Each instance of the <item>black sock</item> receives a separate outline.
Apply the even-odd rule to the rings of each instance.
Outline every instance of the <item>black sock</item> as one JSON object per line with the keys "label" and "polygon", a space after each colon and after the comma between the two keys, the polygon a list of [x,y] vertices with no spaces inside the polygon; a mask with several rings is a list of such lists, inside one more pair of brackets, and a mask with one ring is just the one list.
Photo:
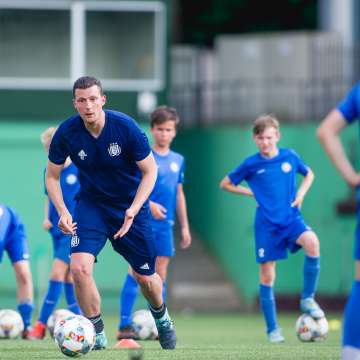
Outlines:
{"label": "black sock", "polygon": [[154,308],[150,305],[149,307],[151,312],[153,315],[155,319],[159,319],[164,316],[164,315],[166,311],[166,306],[164,302],[159,308]]}
{"label": "black sock", "polygon": [[103,321],[101,317],[101,314],[98,315],[93,317],[87,317],[87,319],[91,321],[91,322],[94,326],[96,334],[97,334],[103,331],[104,329],[104,325]]}

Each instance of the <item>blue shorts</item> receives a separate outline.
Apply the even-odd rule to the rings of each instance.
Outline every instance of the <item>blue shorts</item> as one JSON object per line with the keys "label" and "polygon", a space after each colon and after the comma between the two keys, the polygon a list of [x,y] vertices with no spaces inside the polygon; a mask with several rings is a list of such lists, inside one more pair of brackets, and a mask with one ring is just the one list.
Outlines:
{"label": "blue shorts", "polygon": [[264,218],[260,215],[257,215],[255,222],[255,232],[256,254],[256,262],[261,263],[279,260],[287,258],[289,250],[293,254],[301,248],[301,246],[295,243],[301,234],[307,231],[312,231],[310,227],[306,225],[302,217],[298,215],[295,217],[284,226],[271,224]]}
{"label": "blue shorts", "polygon": [[70,253],[83,252],[90,253],[97,257],[108,239],[111,241],[114,250],[123,256],[128,262],[135,272],[144,275],[152,275],[155,271],[156,251],[150,221],[150,213],[148,208],[143,208],[135,218],[128,232],[124,237],[114,240],[113,237],[123,224],[124,211],[104,204],[94,203],[86,199],[80,198],[75,209],[74,220],[77,224],[77,230],[71,241]]}
{"label": "blue shorts", "polygon": [[[13,218],[13,222],[9,225],[11,228],[5,240],[4,251],[5,249],[12,263],[24,260],[29,260],[30,258],[29,249],[26,235],[24,226],[17,217]],[[0,261],[1,263],[3,253],[0,253]]]}
{"label": "blue shorts", "polygon": [[60,232],[53,233],[50,231],[52,237],[53,247],[54,258],[61,260],[67,264],[71,263],[70,262],[70,247],[71,235],[67,235]]}
{"label": "blue shorts", "polygon": [[169,225],[161,226],[154,226],[154,224],[152,224],[152,228],[155,241],[156,253],[157,256],[163,256],[170,257],[174,256],[175,252],[174,241],[173,231],[173,227]]}

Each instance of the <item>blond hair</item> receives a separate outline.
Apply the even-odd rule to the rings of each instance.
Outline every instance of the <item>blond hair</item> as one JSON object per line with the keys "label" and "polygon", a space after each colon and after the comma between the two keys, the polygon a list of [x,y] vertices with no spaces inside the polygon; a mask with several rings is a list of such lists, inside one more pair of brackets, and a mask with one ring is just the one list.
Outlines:
{"label": "blond hair", "polygon": [[52,138],[55,133],[57,128],[55,127],[49,127],[41,133],[40,137],[41,143],[45,146],[49,146],[51,142]]}
{"label": "blond hair", "polygon": [[263,114],[258,117],[257,117],[253,123],[253,135],[257,135],[262,134],[265,130],[267,128],[271,127],[279,131],[280,127],[279,122],[273,114]]}

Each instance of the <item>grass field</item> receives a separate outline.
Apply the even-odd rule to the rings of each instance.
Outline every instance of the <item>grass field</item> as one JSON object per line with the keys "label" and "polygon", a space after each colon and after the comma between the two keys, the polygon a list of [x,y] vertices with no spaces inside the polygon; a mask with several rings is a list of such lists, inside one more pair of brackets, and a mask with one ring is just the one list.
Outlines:
{"label": "grass field", "polygon": [[[157,341],[140,342],[144,350],[142,360],[160,360],[164,359],[177,360],[211,360],[254,359],[274,359],[278,360],[285,359],[297,360],[302,359],[339,359],[340,330],[330,331],[328,338],[322,343],[302,343],[297,340],[294,331],[294,326],[297,314],[280,315],[280,322],[286,339],[285,343],[277,345],[269,344],[265,338],[263,321],[261,315],[246,315],[231,314],[227,315],[212,315],[176,316],[175,320],[178,337],[178,348],[173,351],[162,351]],[[0,360],[42,359],[40,360],[67,359],[60,351],[50,337],[43,341],[33,342],[18,340],[0,340]],[[111,359],[130,359],[128,350],[111,349],[115,342],[115,334],[117,317],[106,316],[105,321],[106,329],[109,341],[109,349],[102,351],[94,351],[85,356],[87,360],[98,359],[104,360]],[[328,320],[335,319],[340,319],[340,315],[328,316]]]}

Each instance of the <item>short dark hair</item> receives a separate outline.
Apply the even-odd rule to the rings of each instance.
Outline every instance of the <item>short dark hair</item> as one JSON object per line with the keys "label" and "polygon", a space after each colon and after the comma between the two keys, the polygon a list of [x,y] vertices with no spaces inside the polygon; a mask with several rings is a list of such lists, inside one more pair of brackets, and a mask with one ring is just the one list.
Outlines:
{"label": "short dark hair", "polygon": [[156,125],[160,125],[168,121],[173,121],[175,122],[175,126],[177,126],[180,120],[177,112],[175,108],[169,107],[164,105],[158,107],[151,113],[150,118],[150,124],[152,128]]}
{"label": "short dark hair", "polygon": [[95,85],[99,88],[101,95],[103,95],[103,90],[102,85],[100,80],[94,77],[90,76],[84,76],[79,78],[74,82],[73,89],[73,97],[75,97],[75,93],[76,89],[86,89],[91,87]]}

